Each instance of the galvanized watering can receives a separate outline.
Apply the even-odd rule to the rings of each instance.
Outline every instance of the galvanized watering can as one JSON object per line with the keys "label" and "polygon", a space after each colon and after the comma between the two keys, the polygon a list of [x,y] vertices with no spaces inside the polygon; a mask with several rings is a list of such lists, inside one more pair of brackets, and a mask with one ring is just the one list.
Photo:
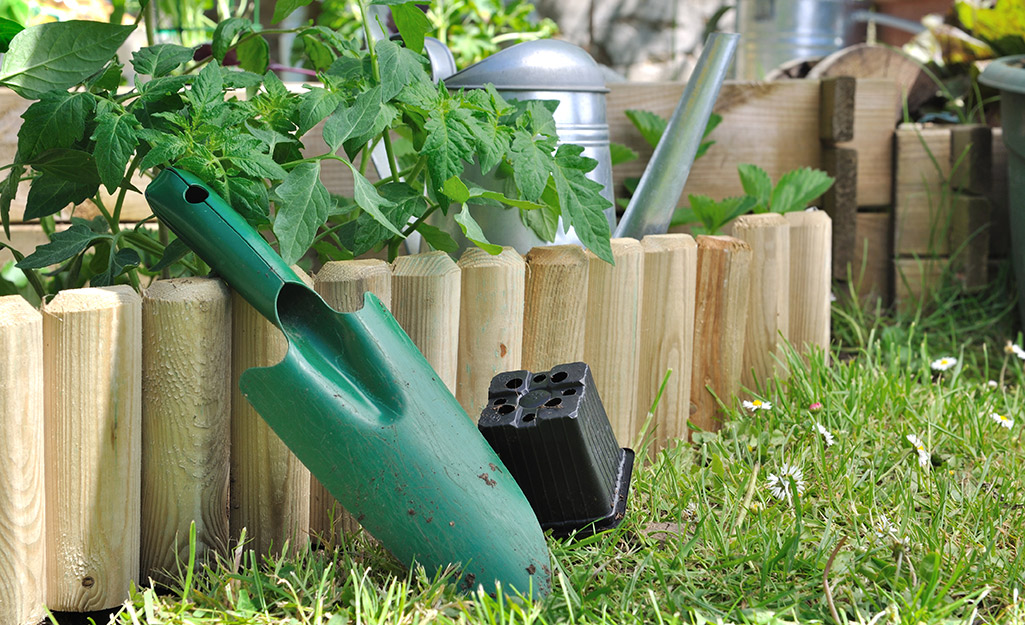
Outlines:
{"label": "galvanized watering can", "polygon": [[[507,99],[556,100],[559,104],[554,114],[560,141],[584,146],[583,155],[595,159],[599,165],[587,175],[604,186],[603,196],[613,204],[605,211],[610,227],[616,237],[637,237],[666,231],[698,148],[705,127],[737,46],[738,34],[714,33],[709,37],[693,74],[621,222],[617,225],[614,203],[612,168],[605,100],[607,90],[601,68],[584,50],[572,44],[556,40],[539,40],[522,43],[503,50],[457,73],[450,51],[436,40],[426,42],[425,49],[430,59],[435,81],[442,79],[450,90],[480,88],[489,82]],[[490,242],[511,247],[524,254],[537,245],[580,243],[576,234],[560,225],[554,242],[544,241],[522,223],[519,210],[471,204],[470,210]],[[460,245],[460,251],[471,245],[453,221],[438,215],[428,222],[447,231]],[[484,175],[472,165],[464,173],[464,179],[489,188],[501,188],[501,182],[492,174]]]}

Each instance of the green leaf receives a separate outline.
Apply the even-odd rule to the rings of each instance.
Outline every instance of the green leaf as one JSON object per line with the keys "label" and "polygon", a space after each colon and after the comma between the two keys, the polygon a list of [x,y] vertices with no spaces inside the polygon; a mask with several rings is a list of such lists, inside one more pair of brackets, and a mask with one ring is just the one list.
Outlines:
{"label": "green leaf", "polygon": [[99,239],[110,238],[110,235],[98,235],[86,226],[81,224],[74,224],[68,229],[54,233],[49,243],[40,246],[30,255],[16,265],[21,269],[35,269],[47,267],[60,263],[81,253],[94,241]]}
{"label": "green leaf", "polygon": [[529,100],[524,103],[526,113],[527,127],[532,135],[541,135],[554,138],[558,135],[557,126],[553,116],[553,111],[558,103],[555,101]]}
{"label": "green leaf", "polygon": [[630,147],[614,142],[610,142],[611,164],[614,167],[620,164],[633,161],[639,158],[639,154]]}
{"label": "green leaf", "polygon": [[423,11],[413,2],[408,2],[401,4],[391,5],[391,13],[397,28],[407,48],[419,55],[423,52],[425,35],[432,31],[432,24]]}
{"label": "green leaf", "polygon": [[427,223],[420,223],[416,229],[427,243],[434,249],[448,253],[455,253],[458,249],[458,245],[448,232]]}
{"label": "green leaf", "polygon": [[150,149],[140,161],[139,168],[143,170],[158,166],[172,163],[183,156],[187,152],[188,146],[184,139],[176,135],[164,133],[158,133],[160,138],[156,141],[145,138],[151,145]]}
{"label": "green leaf", "polygon": [[611,228],[603,211],[612,204],[600,194],[604,188],[601,184],[587,178],[582,167],[586,167],[585,159],[580,156],[584,148],[578,145],[564,144],[559,147],[555,157],[553,175],[563,218],[572,225],[581,242],[601,259],[614,264],[610,243]]}
{"label": "green leaf", "polygon": [[[396,236],[387,227],[383,225],[372,215],[365,211],[361,211],[356,219],[348,224],[339,231],[341,243],[355,255],[360,255],[376,248]],[[393,182],[384,185],[377,190],[388,203],[380,209],[390,224],[406,224],[413,215],[421,215],[426,209],[427,203],[422,193],[417,192],[406,184]]]}
{"label": "green leaf", "polygon": [[757,199],[752,196],[746,196],[727,198],[718,202],[707,196],[693,194],[688,196],[692,216],[686,214],[679,216],[688,220],[681,223],[690,223],[699,222],[703,225],[699,232],[696,228],[694,231],[703,234],[720,234],[723,227],[738,216],[748,213],[757,205]]}
{"label": "green leaf", "polygon": [[557,192],[554,185],[554,181],[550,178],[541,199],[544,203],[540,210],[524,210],[520,212],[521,221],[544,241],[554,241],[558,230],[560,215],[560,210]]}
{"label": "green leaf", "polygon": [[123,248],[110,255],[106,270],[94,276],[90,280],[90,285],[95,287],[112,285],[117,277],[126,272],[127,270],[140,264],[140,257],[136,250],[128,248]]}
{"label": "green leaf", "polygon": [[500,164],[508,151],[511,143],[511,133],[507,127],[498,125],[497,117],[492,120],[468,125],[475,139],[475,148],[481,172],[487,174]]}
{"label": "green leaf", "polygon": [[229,156],[230,161],[245,173],[252,177],[263,178],[274,180],[283,180],[288,174],[284,168],[280,165],[269,155],[258,152],[251,152],[246,154],[234,155]]}
{"label": "green leaf", "polygon": [[331,205],[329,193],[320,180],[320,163],[301,163],[292,170],[275,190],[277,210],[273,225],[273,231],[278,241],[280,253],[286,264],[294,264],[310,247],[318,229],[327,219]]}
{"label": "green leaf", "polygon": [[310,4],[313,0],[278,0],[275,4],[272,20],[272,24],[276,24],[282,21],[292,13],[299,8]]}
{"label": "green leaf", "polygon": [[240,66],[245,70],[260,75],[264,74],[269,66],[270,56],[269,43],[260,35],[247,38],[238,45],[236,49]]}
{"label": "green leaf", "polygon": [[473,242],[479,247],[493,255],[501,254],[502,246],[490,243],[486,238],[479,225],[474,219],[469,211],[468,205],[464,203],[459,214],[454,216],[455,221],[460,227],[466,238]]}
{"label": "green leaf", "polygon": [[761,168],[756,165],[750,164],[738,164],[738,172],[742,186],[746,194],[755,198],[757,202],[755,212],[764,212],[768,210],[772,193],[772,182],[768,174]]}
{"label": "green leaf", "polygon": [[340,107],[326,120],[323,131],[323,138],[333,152],[337,151],[347,139],[366,128],[373,126],[381,107],[381,92],[379,87],[374,87],[359,94],[351,107]]}
{"label": "green leaf", "polygon": [[[25,28],[22,25],[15,21],[4,18],[0,18],[0,53],[6,53],[13,38]],[[421,45],[422,47],[422,38]]]}
{"label": "green leaf", "polygon": [[524,198],[531,201],[538,200],[545,188],[551,171],[554,166],[554,159],[551,153],[553,146],[553,142],[549,140],[540,140],[536,142],[528,131],[518,128],[514,133],[509,153],[510,159],[513,167],[514,179]]}
{"label": "green leaf", "polygon": [[804,209],[811,202],[827,191],[835,180],[823,171],[806,167],[787,172],[782,176],[772,193],[770,208],[773,212],[780,213],[790,212]]}
{"label": "green leaf", "polygon": [[444,182],[442,192],[453,201],[459,203],[466,203],[470,198],[470,193],[466,185],[457,177],[454,176]]}
{"label": "green leaf", "polygon": [[298,135],[303,135],[316,125],[334,112],[342,102],[342,96],[336,92],[318,87],[315,87],[300,95]]}
{"label": "green leaf", "polygon": [[101,70],[113,57],[120,46],[136,27],[94,22],[73,20],[64,22],[49,22],[27,28],[14,36],[0,66],[0,83],[13,89],[24,98],[37,99],[45,92],[55,90],[65,90],[81,82]]}
{"label": "green leaf", "polygon": [[191,250],[187,244],[181,239],[175,239],[167,245],[161,258],[157,263],[148,269],[153,272],[159,272],[183,259]]}
{"label": "green leaf", "polygon": [[203,108],[208,105],[224,102],[224,89],[223,68],[215,62],[209,62],[193,80],[191,89],[188,93],[188,98],[198,108]]}
{"label": "green leaf", "polygon": [[464,122],[470,117],[466,110],[457,109],[443,112],[427,121],[425,128],[428,134],[422,149],[427,158],[428,168],[434,187],[439,188],[449,178],[462,174],[465,161],[471,160],[473,153],[474,137]]}
{"label": "green leaf", "polygon": [[158,44],[150,47],[143,48],[133,53],[131,63],[137,73],[157,77],[165,76],[181,65],[193,59],[194,49],[174,44]]}
{"label": "green leaf", "polygon": [[38,154],[29,164],[37,171],[68,180],[87,184],[98,185],[99,180],[93,155],[81,150],[62,148],[54,148]]}
{"label": "green leaf", "polygon": [[98,116],[99,125],[91,138],[96,141],[95,159],[100,179],[110,193],[120,186],[124,178],[126,167],[133,154],[138,143],[135,127],[139,123],[132,114],[120,115],[109,113]]}
{"label": "green leaf", "polygon": [[[469,189],[470,197],[480,197],[496,201],[500,203],[527,211],[539,210],[545,208],[545,204],[510,198],[501,193],[477,187],[473,187]],[[446,195],[456,202],[465,201],[449,194],[446,186]]]}
{"label": "green leaf", "polygon": [[10,227],[10,207],[13,200],[16,197],[20,181],[25,172],[25,167],[17,163],[16,157],[16,163],[11,167],[7,176],[0,185],[0,223],[2,223],[4,233],[8,240],[11,238]]}
{"label": "green leaf", "polygon": [[98,182],[87,183],[64,179],[45,173],[33,180],[26,203],[24,218],[29,220],[47,216],[58,212],[69,205],[76,205],[95,195],[98,189]]}
{"label": "green leaf", "polygon": [[211,52],[214,59],[219,63],[223,63],[225,56],[231,48],[237,36],[243,34],[252,30],[252,21],[246,18],[237,17],[233,17],[220,22],[217,26],[214,31],[211,48]]}
{"label": "green leaf", "polygon": [[384,209],[393,204],[380,195],[375,186],[371,183],[350,162],[346,162],[353,174],[354,182],[354,193],[353,198],[357,205],[393,234],[401,236],[401,231],[392,224],[384,213]]}
{"label": "green leaf", "polygon": [[254,227],[259,227],[269,222],[269,200],[267,188],[263,182],[241,177],[234,176],[228,178],[227,182],[230,193],[231,205],[238,212]]}
{"label": "green leaf", "polygon": [[83,138],[86,126],[86,117],[94,110],[96,99],[91,93],[71,93],[59,91],[44,94],[38,102],[34,102],[21,116],[24,121],[18,133],[18,154],[21,159],[30,160],[42,151],[53,148],[70,148]]}
{"label": "green leaf", "polygon": [[400,93],[406,85],[415,82],[429,82],[430,78],[425,68],[426,58],[389,40],[383,40],[375,43],[375,50],[377,54],[381,77],[382,101],[387,102]]}
{"label": "green leaf", "polygon": [[656,147],[663,134],[668,123],[667,120],[656,114],[648,111],[638,110],[627,110],[623,112],[641,134],[644,139],[652,148]]}

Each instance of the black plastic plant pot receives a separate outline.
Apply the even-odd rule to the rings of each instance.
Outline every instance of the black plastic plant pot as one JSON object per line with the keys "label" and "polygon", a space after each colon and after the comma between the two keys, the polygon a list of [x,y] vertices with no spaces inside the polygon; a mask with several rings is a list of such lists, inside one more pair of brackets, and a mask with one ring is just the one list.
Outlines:
{"label": "black plastic plant pot", "polygon": [[477,426],[512,474],[529,501],[543,529],[550,529],[555,536],[586,535],[617,527],[625,514],[634,459],[633,450],[619,447],[588,366],[579,362],[557,366],[546,372],[513,371],[498,374],[492,379],[488,401]]}
{"label": "black plastic plant pot", "polygon": [[1025,54],[1000,58],[991,62],[979,77],[981,83],[1001,91],[1000,107],[1003,141],[1008,151],[1008,184],[1013,265],[1017,283],[1019,311],[1022,327],[1025,328]]}

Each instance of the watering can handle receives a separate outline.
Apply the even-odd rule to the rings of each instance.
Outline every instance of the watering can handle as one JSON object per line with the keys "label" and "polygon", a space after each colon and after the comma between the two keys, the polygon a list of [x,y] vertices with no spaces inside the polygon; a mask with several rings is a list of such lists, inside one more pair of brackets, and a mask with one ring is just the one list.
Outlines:
{"label": "watering can handle", "polygon": [[237,291],[266,318],[279,327],[276,308],[277,294],[286,283],[305,284],[253,227],[195,175],[177,168],[166,168],[147,187],[145,195],[155,215],[176,235],[212,267],[231,287]]}

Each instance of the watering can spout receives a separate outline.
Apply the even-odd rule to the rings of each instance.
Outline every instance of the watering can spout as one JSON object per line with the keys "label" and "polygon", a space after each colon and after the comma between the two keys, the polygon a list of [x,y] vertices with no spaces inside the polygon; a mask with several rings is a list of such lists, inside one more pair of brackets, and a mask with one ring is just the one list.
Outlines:
{"label": "watering can spout", "polygon": [[666,232],[700,145],[704,131],[721,87],[731,63],[739,41],[739,35],[730,33],[713,33],[708,38],[698,63],[641,179],[623,217],[616,228],[614,236],[640,238],[648,234],[660,234]]}

